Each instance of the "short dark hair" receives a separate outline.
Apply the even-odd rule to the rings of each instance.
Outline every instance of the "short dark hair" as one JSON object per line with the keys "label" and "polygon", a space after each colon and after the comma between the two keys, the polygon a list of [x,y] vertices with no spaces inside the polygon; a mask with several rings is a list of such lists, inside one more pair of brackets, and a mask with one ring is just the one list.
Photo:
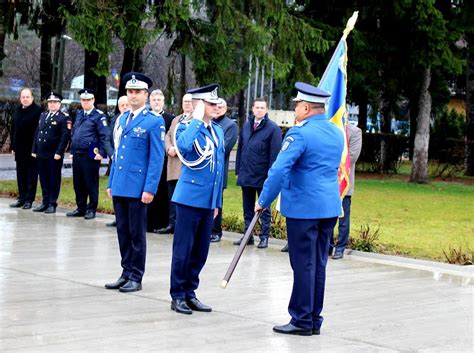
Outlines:
{"label": "short dark hair", "polygon": [[259,98],[255,98],[253,101],[252,105],[253,107],[255,103],[258,102],[264,102],[268,108],[268,104],[267,101],[265,97],[257,97]]}

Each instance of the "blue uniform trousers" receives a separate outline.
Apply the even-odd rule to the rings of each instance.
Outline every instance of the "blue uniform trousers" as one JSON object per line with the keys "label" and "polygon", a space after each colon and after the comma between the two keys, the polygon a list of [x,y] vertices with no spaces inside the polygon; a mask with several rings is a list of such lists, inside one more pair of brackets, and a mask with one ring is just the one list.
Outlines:
{"label": "blue uniform trousers", "polygon": [[57,207],[57,200],[60,192],[61,180],[61,171],[63,163],[63,158],[56,160],[52,158],[37,158],[37,163],[38,169],[42,191],[43,200],[43,204],[49,206]]}
{"label": "blue uniform trousers", "polygon": [[210,235],[213,222],[213,209],[209,209],[192,207],[176,203],[176,214],[177,218],[173,242],[173,252],[171,268],[170,293],[173,300],[180,299],[190,299],[196,297],[195,292],[199,284],[199,275],[207,259],[210,243]]}
{"label": "blue uniform trousers", "polygon": [[[260,196],[263,188],[253,187],[242,187],[242,192],[243,204],[244,216],[245,230],[246,232],[255,214],[254,207],[255,209],[256,195]],[[259,239],[268,238],[270,234],[271,214],[270,208],[265,208],[262,212],[260,216],[261,232]]]}
{"label": "blue uniform trousers", "polygon": [[335,243],[334,238],[334,229],[331,235],[331,243],[329,253],[333,253],[332,252],[333,247],[335,247],[335,253],[343,253],[347,245],[349,236],[350,228],[350,214],[351,200],[351,196],[345,196],[342,201],[342,205],[344,213],[344,217],[338,219],[338,235],[337,244]]}
{"label": "blue uniform trousers", "polygon": [[323,319],[321,315],[324,299],[326,272],[326,267],[328,256],[329,240],[333,229],[337,221],[337,217],[332,218],[318,219],[302,219],[286,218],[287,225],[288,243],[290,261],[294,276],[293,288],[288,310],[291,317],[291,323],[295,326],[306,329],[320,329]]}
{"label": "blue uniform trousers", "polygon": [[134,198],[114,196],[113,202],[116,218],[118,238],[121,256],[122,277],[137,282],[141,283],[145,268],[146,252],[146,223],[147,205],[141,202],[140,198]]}
{"label": "blue uniform trousers", "polygon": [[[99,171],[101,162],[93,159],[86,153],[75,153],[73,157],[73,181],[76,198],[77,209],[82,212],[89,210],[95,212],[97,208],[98,203]],[[87,203],[88,197],[89,199],[89,203]]]}

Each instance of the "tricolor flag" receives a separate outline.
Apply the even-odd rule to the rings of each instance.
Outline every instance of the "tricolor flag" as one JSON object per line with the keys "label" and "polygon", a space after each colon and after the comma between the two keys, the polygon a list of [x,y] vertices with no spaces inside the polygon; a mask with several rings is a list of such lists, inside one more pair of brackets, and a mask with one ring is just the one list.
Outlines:
{"label": "tricolor flag", "polygon": [[348,21],[342,37],[322,77],[318,87],[326,91],[332,93],[326,110],[331,121],[340,128],[344,135],[345,143],[338,172],[340,197],[344,198],[349,189],[350,159],[348,148],[347,127],[346,93],[347,91],[347,45],[346,40],[347,36],[353,28],[357,19],[358,13],[356,10]]}

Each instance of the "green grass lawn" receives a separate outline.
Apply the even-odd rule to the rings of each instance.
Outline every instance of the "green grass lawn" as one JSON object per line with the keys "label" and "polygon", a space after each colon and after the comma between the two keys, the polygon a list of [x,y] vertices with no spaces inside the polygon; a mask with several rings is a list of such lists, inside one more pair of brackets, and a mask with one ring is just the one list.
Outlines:
{"label": "green grass lawn", "polygon": [[[401,254],[407,256],[445,261],[443,250],[448,251],[450,247],[457,249],[461,248],[465,251],[474,251],[474,224],[472,213],[474,206],[474,186],[451,182],[435,182],[425,185],[411,184],[399,176],[381,178],[363,175],[356,178],[356,191],[353,196],[351,212],[351,235],[356,236],[361,226],[369,225],[371,231],[379,227],[380,236],[379,241],[386,253]],[[243,223],[241,189],[236,186],[235,175],[231,171],[228,186],[224,193],[224,218],[231,217],[239,222]],[[63,178],[63,182],[59,202],[61,206],[75,208],[72,178]],[[101,178],[100,183],[99,211],[111,212],[111,201],[106,195],[105,188],[106,178]],[[15,197],[17,190],[15,181],[1,181],[0,185],[1,195]]]}

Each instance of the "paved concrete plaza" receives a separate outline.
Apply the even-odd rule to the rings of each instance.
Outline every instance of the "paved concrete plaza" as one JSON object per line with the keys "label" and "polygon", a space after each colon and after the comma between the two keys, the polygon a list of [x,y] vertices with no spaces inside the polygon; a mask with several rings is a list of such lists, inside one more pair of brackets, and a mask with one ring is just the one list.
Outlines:
{"label": "paved concrete plaza", "polygon": [[[27,210],[12,209],[7,206],[12,200],[0,199],[0,352],[60,352],[73,351],[98,352],[325,352],[473,352],[473,289],[472,270],[457,271],[443,270],[447,266],[431,271],[427,264],[426,270],[376,263],[382,260],[347,255],[343,260],[329,262],[323,327],[321,336],[302,337],[281,335],[272,332],[272,325],[289,322],[287,305],[291,289],[292,277],[287,254],[279,252],[282,242],[275,242],[265,251],[252,246],[247,248],[226,290],[219,286],[236,249],[228,240],[211,246],[210,255],[201,276],[201,284],[197,294],[203,302],[213,307],[213,313],[195,313],[189,316],[170,311],[169,280],[172,237],[148,233],[147,267],[141,291],[129,295],[104,289],[104,283],[115,280],[120,275],[120,261],[115,230],[104,226],[111,216],[99,216],[96,220],[68,219],[60,209],[55,215],[38,214]],[[235,234],[224,234],[229,241],[239,236]]]}

